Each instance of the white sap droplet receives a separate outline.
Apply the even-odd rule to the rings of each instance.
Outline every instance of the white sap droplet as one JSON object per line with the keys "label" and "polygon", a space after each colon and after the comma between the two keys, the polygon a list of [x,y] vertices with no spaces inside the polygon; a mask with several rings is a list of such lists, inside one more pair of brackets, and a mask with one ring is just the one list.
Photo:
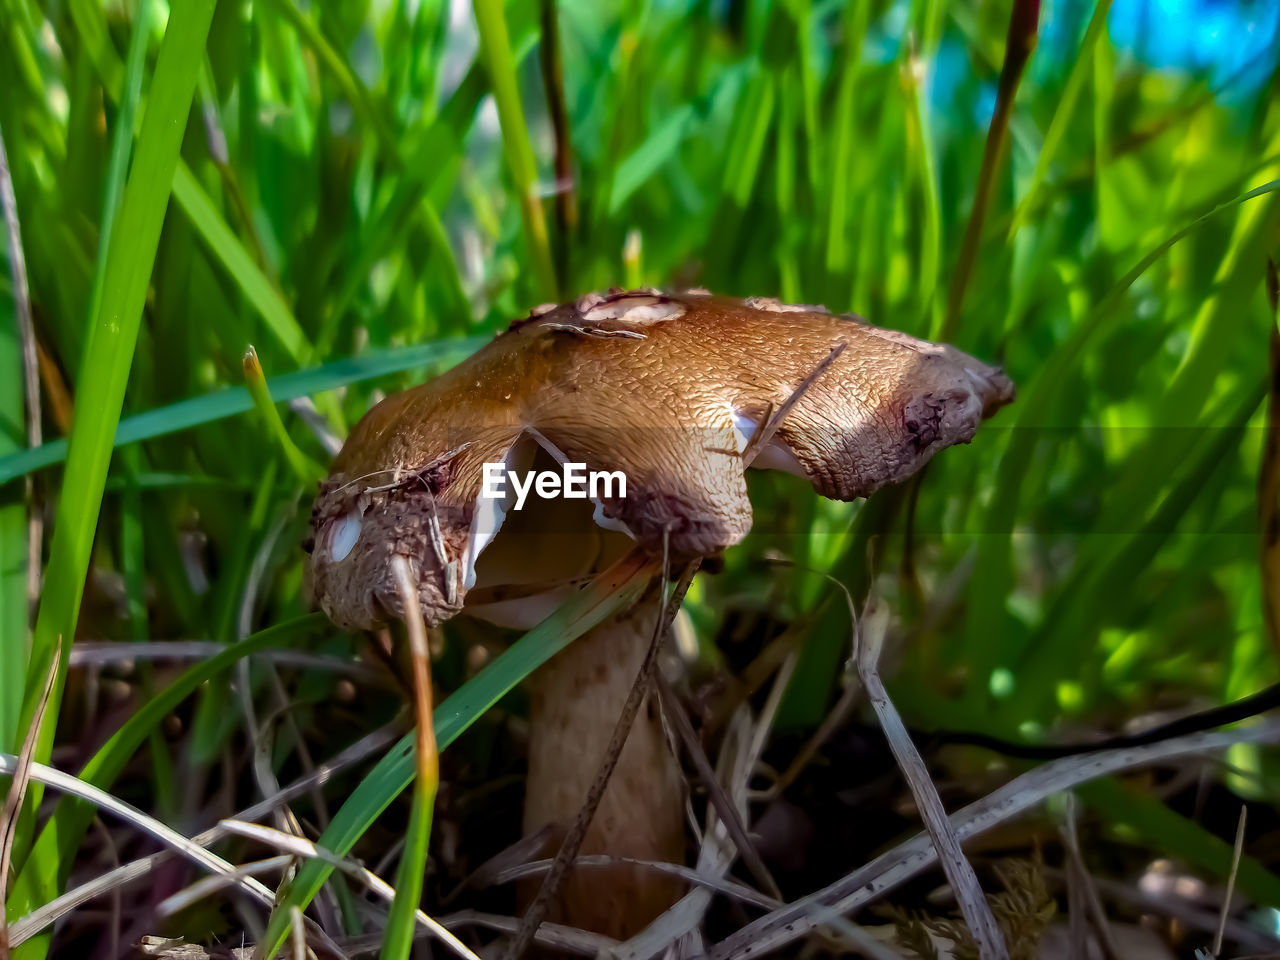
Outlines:
{"label": "white sap droplet", "polygon": [[332,523],[329,534],[329,551],[333,562],[340,562],[348,556],[358,541],[361,533],[362,523],[359,511],[354,509]]}

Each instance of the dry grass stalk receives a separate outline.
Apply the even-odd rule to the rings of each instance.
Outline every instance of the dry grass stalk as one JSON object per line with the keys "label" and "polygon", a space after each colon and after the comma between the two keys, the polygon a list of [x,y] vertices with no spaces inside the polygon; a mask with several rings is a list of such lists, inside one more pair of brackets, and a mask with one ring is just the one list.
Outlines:
{"label": "dry grass stalk", "polygon": [[965,857],[927,768],[891,701],[878,673],[878,661],[888,623],[888,609],[872,598],[860,625],[856,627],[857,669],[867,695],[900,769],[908,784],[975,943],[979,960],[1008,960],[1009,951],[972,866]]}

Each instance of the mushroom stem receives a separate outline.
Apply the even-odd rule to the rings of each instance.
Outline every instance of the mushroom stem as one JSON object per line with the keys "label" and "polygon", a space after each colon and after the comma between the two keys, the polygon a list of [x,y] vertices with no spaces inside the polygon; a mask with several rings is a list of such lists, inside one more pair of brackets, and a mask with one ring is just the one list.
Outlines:
{"label": "mushroom stem", "polygon": [[[615,725],[647,654],[660,612],[661,594],[653,589],[634,606],[602,622],[545,665],[533,678],[528,773],[524,817],[526,836],[552,824],[561,838],[571,827],[606,756]],[[579,852],[669,862],[684,861],[683,797],[680,769],[663,732],[657,697],[649,695],[642,704]],[[546,919],[622,939],[633,936],[672,904],[682,889],[678,880],[645,868],[619,864],[568,873]]]}

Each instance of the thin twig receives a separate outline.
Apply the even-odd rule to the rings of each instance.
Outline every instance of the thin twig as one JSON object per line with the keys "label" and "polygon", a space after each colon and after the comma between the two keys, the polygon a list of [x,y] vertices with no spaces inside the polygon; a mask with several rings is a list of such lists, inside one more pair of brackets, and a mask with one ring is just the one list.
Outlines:
{"label": "thin twig", "polygon": [[1105,960],[1120,960],[1118,948],[1115,942],[1093,878],[1086,868],[1080,847],[1075,814],[1076,810],[1075,795],[1068,792],[1066,796],[1066,812],[1060,832],[1068,858],[1068,878],[1075,874],[1075,884],[1088,917],[1093,927]]}
{"label": "thin twig", "polygon": [[818,728],[795,755],[792,761],[760,798],[765,802],[771,802],[779,798],[793,784],[833,733],[842,727],[853,713],[863,689],[858,683],[847,683],[836,703],[823,719]]}
{"label": "thin twig", "polygon": [[[62,637],[59,636],[35,713],[28,728],[0,818],[0,905],[6,902],[12,850],[18,826],[19,818],[31,773],[35,748],[59,667]],[[10,948],[8,922],[0,909],[0,956],[7,956]]]}
{"label": "thin twig", "polygon": [[[120,957],[120,947],[123,909],[121,892],[117,889],[113,893],[111,900],[111,921],[109,927],[109,957]],[[110,830],[100,816],[94,816],[93,821],[94,829],[100,834],[104,847],[110,855],[112,864],[116,867],[120,867],[120,857],[117,843]]]}
{"label": "thin twig", "polygon": [[[1186,756],[1221,750],[1239,743],[1274,743],[1280,741],[1280,720],[1267,720],[1255,725],[1226,732],[1196,733],[1145,745],[1095,753],[1048,763],[1021,775],[981,799],[952,814],[950,820],[958,840],[967,841],[1043,802],[1049,796],[1095,779],[1129,769]],[[803,936],[824,922],[828,911],[843,915],[870,903],[936,864],[937,852],[928,833],[920,833],[831,884],[739,929],[706,952],[710,960],[739,960],[746,957],[759,958]]]}
{"label": "thin twig", "polygon": [[[236,865],[234,876],[213,874],[201,877],[193,883],[170,895],[156,905],[155,914],[161,918],[173,916],[187,909],[216,892],[236,884],[241,877],[283,872],[297,861],[291,854],[282,854],[260,860]],[[112,892],[118,897],[121,889],[117,887]]]}
{"label": "thin twig", "polygon": [[[617,943],[612,938],[555,923],[542,923],[535,937],[539,943],[560,950],[567,950],[587,956],[594,957],[607,954],[608,949]],[[450,926],[475,925],[510,934],[516,932],[521,922],[517,919],[482,913],[472,910],[463,910],[441,920]]]}
{"label": "thin twig", "polygon": [[668,568],[668,537],[664,535],[662,574],[660,582],[661,607],[649,648],[622,709],[600,768],[587,794],[579,813],[563,841],[551,868],[534,901],[521,919],[520,927],[505,955],[506,960],[520,960],[532,941],[556,894],[572,861],[576,858],[626,741],[641,704],[648,690],[662,642],[700,564],[700,558],[687,563],[668,602],[665,585]]}
{"label": "thin twig", "polygon": [[[732,880],[706,874],[696,869],[679,864],[660,861],[597,854],[577,856],[573,862],[573,869],[614,866],[620,864],[634,866],[657,873],[678,877],[693,885],[700,886],[765,910],[777,909],[784,902],[779,898],[764,895],[750,887]],[[493,877],[493,885],[510,883],[527,877],[543,875],[549,871],[555,861],[548,859],[531,861],[505,868]]]}
{"label": "thin twig", "polygon": [[742,859],[757,882],[772,898],[782,900],[782,894],[755,847],[751,842],[741,818],[716,774],[682,704],[661,671],[654,671],[654,681],[664,714],[670,722],[708,792],[708,797],[727,829]]}
{"label": "thin twig", "polygon": [[[225,651],[227,645],[214,641],[193,641],[109,641],[103,642],[77,641],[69,653],[68,668],[73,669],[123,663],[127,664],[137,660],[203,660]],[[247,657],[261,659],[278,665],[305,668],[345,674],[362,682],[386,682],[385,672],[362,662],[330,654],[284,649],[266,649],[251,652]]]}
{"label": "thin twig", "polygon": [[[608,948],[617,942],[611,938],[554,923],[548,922],[542,925],[536,937],[539,946],[550,948],[556,956],[573,955],[592,957],[607,955]],[[440,922],[449,929],[475,927],[507,934],[514,933],[519,924],[518,918],[489,914],[468,909],[440,918]],[[350,957],[380,952],[383,940],[380,934],[346,938],[339,943]],[[421,939],[424,935],[420,929],[415,931],[415,939]]]}
{"label": "thin twig", "polygon": [[[1212,937],[1219,923],[1219,914],[1197,907],[1193,902],[1168,894],[1146,893],[1132,883],[1117,881],[1101,876],[1092,878],[1101,895],[1146,914],[1159,914],[1178,921],[1187,928],[1203,932]],[[1280,939],[1244,922],[1228,918],[1226,936],[1243,950],[1275,956],[1280,954]],[[1065,871],[1044,866],[1045,876],[1060,886],[1065,882]]]}
{"label": "thin twig", "polygon": [[[0,130],[0,202],[5,222],[16,317],[22,353],[28,446],[34,449],[42,444],[42,433],[38,355],[17,206],[2,130]],[[43,519],[35,503],[34,476],[28,473],[25,491],[28,514],[28,549],[27,568],[29,609],[33,609],[39,597],[43,528]]]}
{"label": "thin twig", "polygon": [[1222,906],[1218,927],[1215,933],[1213,944],[1213,954],[1215,958],[1220,955],[1227,921],[1229,917],[1235,885],[1243,850],[1248,807],[1242,804],[1238,821],[1231,867],[1227,881],[1227,887]]}
{"label": "thin twig", "polygon": [[909,786],[922,819],[939,854],[944,871],[951,884],[963,917],[971,932],[983,960],[1008,960],[1008,950],[972,866],[965,856],[926,766],[890,698],[878,673],[878,662],[888,619],[888,609],[873,598],[868,604],[860,626],[855,628],[858,673],[894,756]]}
{"label": "thin twig", "polygon": [[[725,784],[740,818],[747,816],[748,781],[760,762],[760,751],[766,741],[796,658],[792,652],[777,672],[764,706],[754,719],[747,704],[740,704],[728,725],[716,762],[716,778]],[[704,952],[700,930],[712,899],[710,889],[700,886],[689,891],[663,914],[609,954],[613,960],[644,960],[665,955],[673,945],[679,954],[699,956]],[[696,868],[703,876],[725,876],[734,861],[725,824],[712,806],[706,812],[706,829],[701,833]]]}

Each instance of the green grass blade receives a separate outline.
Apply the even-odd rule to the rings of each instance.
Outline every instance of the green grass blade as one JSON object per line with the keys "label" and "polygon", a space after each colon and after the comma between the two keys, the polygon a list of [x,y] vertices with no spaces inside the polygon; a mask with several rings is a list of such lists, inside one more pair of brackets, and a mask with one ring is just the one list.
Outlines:
{"label": "green grass blade", "polygon": [[1056,349],[1010,413],[1017,417],[997,474],[995,490],[985,515],[988,531],[1008,531],[981,537],[978,546],[978,559],[969,586],[970,614],[966,625],[975,684],[971,688],[971,697],[984,698],[987,679],[1001,657],[1000,643],[993,643],[991,638],[1004,636],[1006,632],[1000,627],[1012,580],[1012,544],[1007,518],[1019,516],[1023,485],[1044,427],[1048,425],[1053,404],[1058,401],[1071,373],[1087,355],[1087,348],[1121,316],[1129,292],[1142,276],[1177,244],[1202,229],[1223,213],[1280,191],[1280,181],[1272,181],[1220,204],[1178,229],[1139,260]]}
{"label": "green grass blade", "polygon": [[[1105,816],[1108,824],[1126,826],[1163,855],[1171,855],[1224,880],[1232,871],[1233,845],[1206,831],[1204,827],[1180,815],[1150,794],[1129,789],[1119,780],[1109,777],[1080,785],[1075,791],[1086,803]],[[1241,857],[1236,881],[1240,891],[1253,900],[1272,907],[1280,907],[1280,879],[1253,856]]]}
{"label": "green grass blade", "polygon": [[94,64],[107,90],[113,93],[119,90],[121,81],[125,74],[125,69],[111,40],[102,6],[94,0],[70,0],[68,7],[77,31],[78,38]]}
{"label": "green grass blade", "polygon": [[[77,392],[76,417],[68,457],[68,471],[57,511],[50,554],[29,664],[20,730],[31,724],[41,692],[42,684],[60,640],[64,667],[74,635],[108,466],[174,172],[214,6],[212,0],[190,0],[173,10],[160,50],[136,152],[104,269],[100,310],[94,318]],[[48,760],[56,724],[43,725],[34,758]],[[65,670],[61,670],[49,703],[49,716],[57,716]],[[28,811],[38,806],[40,791],[32,786]]]}
{"label": "green grass blade", "polygon": [[830,177],[825,259],[826,271],[833,277],[845,281],[850,270],[851,258],[847,235],[849,228],[851,201],[851,181],[854,174],[855,107],[862,62],[862,37],[866,36],[871,0],[854,0],[846,6],[844,33],[833,136],[831,142]]}
{"label": "green grass blade", "polygon": [[274,403],[260,362],[255,349],[251,345],[244,356],[243,363],[246,385],[261,419],[271,433],[298,481],[305,487],[310,487],[324,475],[321,467],[305,456],[293,441],[286,430]]}
{"label": "green grass blade", "polygon": [[1068,123],[1072,118],[1076,102],[1085,84],[1092,76],[1092,61],[1094,49],[1104,32],[1112,0],[1098,0],[1046,133],[1029,183],[1022,199],[1015,211],[1009,230],[1010,237],[1019,230],[1034,209],[1048,172],[1061,147]]}
{"label": "green grass blade", "polygon": [[302,364],[311,361],[314,352],[304,332],[285,301],[220,215],[187,166],[180,162],[173,178],[173,196],[210,250],[222,264],[247,300],[253,305],[274,337],[297,363]]}
{"label": "green grass blade", "polygon": [[[151,12],[150,4],[138,4],[136,17],[132,28],[117,116],[103,197],[98,244],[98,251],[89,317],[96,316],[99,308],[110,240],[125,185],[133,143],[136,110],[140,98]],[[109,59],[103,50],[95,61],[103,72],[103,62],[113,62],[114,48]]]}
{"label": "green grass blade", "polygon": [[395,886],[396,894],[389,913],[379,958],[383,960],[408,960],[411,953],[417,926],[416,914],[424,881],[432,821],[432,812],[436,794],[436,785],[419,777],[415,779],[413,800],[409,822],[405,835],[404,851],[397,869]]}
{"label": "green grass blade", "polygon": [[[438,341],[387,351],[372,352],[366,356],[342,359],[319,367],[273,377],[268,385],[272,401],[279,403],[404,371],[422,369],[437,370],[466,357],[485,342],[482,337]],[[195,397],[119,420],[114,442],[116,447],[168,435],[241,414],[253,409],[253,399],[245,387],[235,387],[216,393]],[[27,473],[63,462],[67,455],[67,441],[56,439],[37,448],[0,456],[0,485]]]}
{"label": "green grass blade", "polygon": [[542,202],[537,193],[537,168],[517,84],[516,63],[507,28],[502,0],[472,0],[480,38],[481,52],[488,71],[498,111],[503,137],[504,153],[519,201],[539,299],[552,299],[558,292]]}
{"label": "green grass blade", "polygon": [[335,79],[354,109],[373,130],[381,147],[393,161],[398,161],[397,139],[394,132],[365,87],[311,19],[290,0],[270,0],[272,6],[279,11],[295,29],[306,46],[310,47],[320,61]]}
{"label": "green grass blade", "polygon": [[608,207],[610,215],[616,215],[635,191],[645,184],[647,180],[671,161],[683,141],[687,128],[694,116],[694,108],[687,104],[671,112],[643,143],[632,152],[619,164],[612,183]]}
{"label": "green grass blade", "polygon": [[[29,625],[28,598],[28,523],[24,489],[20,484],[0,492],[0,743],[8,744],[17,737],[19,713],[24,691]],[[10,284],[0,281],[0,457],[24,450],[25,407],[23,393],[24,380],[22,354]],[[7,254],[7,244],[0,233],[0,245]]]}

